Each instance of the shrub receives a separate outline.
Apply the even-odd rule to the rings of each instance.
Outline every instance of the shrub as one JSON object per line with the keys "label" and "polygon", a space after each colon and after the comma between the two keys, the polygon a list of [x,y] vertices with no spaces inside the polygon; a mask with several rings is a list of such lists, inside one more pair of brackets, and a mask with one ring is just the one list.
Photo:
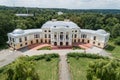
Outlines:
{"label": "shrub", "polygon": [[51,61],[51,56],[47,55],[46,57],[45,55],[45,60],[47,61]]}
{"label": "shrub", "polygon": [[84,57],[96,59],[100,59],[100,58],[104,59],[108,59],[108,57],[104,57],[96,54],[88,54],[84,53],[72,52],[74,53],[69,53],[68,52],[67,57],[73,57],[77,59],[81,58],[79,57]]}

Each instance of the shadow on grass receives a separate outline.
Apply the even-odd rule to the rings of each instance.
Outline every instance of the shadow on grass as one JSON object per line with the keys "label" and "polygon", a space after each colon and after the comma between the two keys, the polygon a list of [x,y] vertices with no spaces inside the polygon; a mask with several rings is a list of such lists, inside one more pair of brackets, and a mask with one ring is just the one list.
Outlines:
{"label": "shadow on grass", "polygon": [[112,51],[116,48],[115,47],[109,44],[105,47],[105,50]]}

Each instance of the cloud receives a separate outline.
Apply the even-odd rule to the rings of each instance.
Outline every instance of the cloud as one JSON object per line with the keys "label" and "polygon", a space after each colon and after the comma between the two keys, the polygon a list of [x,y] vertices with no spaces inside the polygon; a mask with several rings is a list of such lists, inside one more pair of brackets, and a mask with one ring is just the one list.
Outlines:
{"label": "cloud", "polygon": [[46,8],[62,8],[77,9],[120,9],[120,0],[0,0],[0,5],[15,6],[31,7],[35,7]]}

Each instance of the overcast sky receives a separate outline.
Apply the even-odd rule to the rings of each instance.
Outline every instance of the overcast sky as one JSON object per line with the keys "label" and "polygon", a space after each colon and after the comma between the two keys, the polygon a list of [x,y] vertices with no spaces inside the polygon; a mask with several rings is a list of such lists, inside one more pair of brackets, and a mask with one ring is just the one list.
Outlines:
{"label": "overcast sky", "polygon": [[12,6],[27,7],[33,7],[48,8],[61,8],[76,9],[120,9],[120,0],[0,0],[0,5]]}

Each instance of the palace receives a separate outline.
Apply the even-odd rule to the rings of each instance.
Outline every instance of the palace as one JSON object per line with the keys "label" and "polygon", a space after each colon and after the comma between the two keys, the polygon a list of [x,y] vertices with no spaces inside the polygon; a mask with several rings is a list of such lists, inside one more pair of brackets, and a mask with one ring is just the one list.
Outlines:
{"label": "palace", "polygon": [[110,34],[108,33],[104,30],[100,29],[96,30],[82,29],[76,24],[73,22],[69,20],[59,21],[56,20],[56,19],[52,19],[54,20],[48,21],[44,24],[43,25],[41,28],[42,29],[29,29],[25,30],[19,29],[15,29],[13,32],[9,33],[8,34],[8,44],[14,49],[19,49],[27,46],[30,45],[37,43],[46,43],[56,46],[71,46],[76,43],[88,43],[98,47],[103,48],[106,46],[109,39]]}

